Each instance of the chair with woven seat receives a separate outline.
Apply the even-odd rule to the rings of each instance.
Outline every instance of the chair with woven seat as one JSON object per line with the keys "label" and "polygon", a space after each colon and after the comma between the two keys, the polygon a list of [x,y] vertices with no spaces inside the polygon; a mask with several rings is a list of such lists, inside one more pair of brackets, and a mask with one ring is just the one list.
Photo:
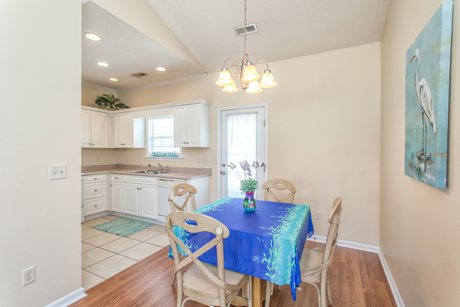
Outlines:
{"label": "chair with woven seat", "polygon": [[[197,189],[193,185],[182,183],[184,184],[178,184],[171,188],[170,195],[169,193],[168,199],[169,205],[170,203],[171,212],[178,211],[192,211],[196,210],[195,197],[196,192],[197,194]],[[184,198],[183,204],[178,204],[177,198]],[[190,200],[190,205],[188,204]]]}
{"label": "chair with woven seat", "polygon": [[[192,300],[206,305],[219,306],[229,306],[232,301],[237,297],[239,292],[246,286],[247,300],[248,306],[252,306],[251,285],[248,276],[232,271],[224,269],[224,247],[223,240],[229,236],[230,232],[228,228],[222,223],[210,217],[197,213],[176,211],[169,214],[166,221],[165,228],[169,238],[175,265],[174,274],[176,280],[177,298],[176,307],[183,307],[188,300]],[[176,226],[181,228],[191,234],[196,235],[203,232],[213,234],[212,238],[205,244],[201,247],[193,252],[188,248],[174,232]],[[217,267],[201,262],[198,257],[215,247],[217,256]]]}
{"label": "chair with woven seat", "polygon": [[290,182],[286,180],[282,179],[272,179],[263,183],[262,187],[264,191],[264,200],[271,200],[279,202],[293,203],[295,194],[297,190],[294,185]]}
{"label": "chair with woven seat", "polygon": [[338,230],[342,205],[342,199],[338,196],[333,203],[333,207],[329,219],[329,228],[326,241],[324,248],[309,248],[305,247],[300,260],[301,276],[302,281],[311,284],[316,288],[318,297],[318,306],[325,307],[331,303],[331,295],[330,286],[327,281],[328,277],[328,269],[333,259],[335,249],[337,244]]}

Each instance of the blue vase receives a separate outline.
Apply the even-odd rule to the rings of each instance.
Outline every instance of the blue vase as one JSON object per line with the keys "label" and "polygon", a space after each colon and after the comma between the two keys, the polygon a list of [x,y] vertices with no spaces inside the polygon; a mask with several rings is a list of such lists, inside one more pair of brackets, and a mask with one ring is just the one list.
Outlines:
{"label": "blue vase", "polygon": [[256,209],[256,201],[254,197],[254,191],[247,191],[246,194],[243,205],[244,209],[245,212],[250,213],[254,212]]}

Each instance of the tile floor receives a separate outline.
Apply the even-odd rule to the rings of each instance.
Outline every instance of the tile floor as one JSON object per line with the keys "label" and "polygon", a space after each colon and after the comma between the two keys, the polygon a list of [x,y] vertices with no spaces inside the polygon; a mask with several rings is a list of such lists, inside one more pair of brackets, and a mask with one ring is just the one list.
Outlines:
{"label": "tile floor", "polygon": [[119,218],[113,215],[110,215],[81,223],[82,231],[82,282],[85,290],[91,288],[141,260],[157,252],[170,243],[162,225],[156,225],[138,232],[128,237],[124,237],[100,231],[90,227],[100,224]]}

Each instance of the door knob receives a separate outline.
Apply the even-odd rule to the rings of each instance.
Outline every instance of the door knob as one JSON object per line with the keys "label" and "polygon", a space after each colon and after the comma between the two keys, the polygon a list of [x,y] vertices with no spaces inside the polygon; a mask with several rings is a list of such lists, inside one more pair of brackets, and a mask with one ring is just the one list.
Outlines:
{"label": "door knob", "polygon": [[220,171],[221,176],[222,175],[226,175],[226,172],[222,170],[223,171]]}

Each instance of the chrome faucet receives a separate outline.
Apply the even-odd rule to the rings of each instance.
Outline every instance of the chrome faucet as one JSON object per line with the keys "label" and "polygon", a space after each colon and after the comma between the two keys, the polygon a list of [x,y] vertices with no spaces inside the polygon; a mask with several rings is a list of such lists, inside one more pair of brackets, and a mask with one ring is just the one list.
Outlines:
{"label": "chrome faucet", "polygon": [[160,173],[162,173],[169,172],[170,170],[168,166],[164,166],[159,163],[161,162],[157,162],[158,164],[158,166],[155,166],[149,163],[149,167],[156,167]]}

